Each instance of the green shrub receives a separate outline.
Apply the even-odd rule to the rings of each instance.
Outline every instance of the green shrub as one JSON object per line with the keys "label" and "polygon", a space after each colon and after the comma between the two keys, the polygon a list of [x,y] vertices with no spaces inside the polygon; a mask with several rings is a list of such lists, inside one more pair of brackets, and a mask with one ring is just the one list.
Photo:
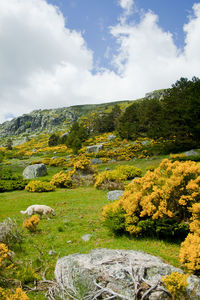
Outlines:
{"label": "green shrub", "polygon": [[115,210],[110,210],[108,213],[108,219],[107,217],[104,221],[104,225],[112,232],[117,235],[122,234],[125,230],[125,219],[124,215],[125,211],[120,207],[119,207]]}
{"label": "green shrub", "polygon": [[23,179],[23,177],[19,175],[15,174],[13,174],[12,170],[8,168],[4,168],[0,169],[0,179],[3,180],[19,180]]}
{"label": "green shrub", "polygon": [[28,184],[29,180],[25,180],[21,179],[23,180],[0,180],[0,192],[4,192],[16,190],[23,190],[27,184]]}
{"label": "green shrub", "polygon": [[28,284],[33,283],[39,279],[39,275],[37,274],[35,269],[33,268],[32,264],[28,263],[26,263],[26,265],[21,268],[17,273],[18,276],[17,276],[22,284]]}
{"label": "green shrub", "polygon": [[45,192],[54,191],[56,187],[52,184],[49,182],[43,182],[39,180],[33,180],[35,181],[30,181],[29,183],[25,188],[26,191],[31,192]]}
{"label": "green shrub", "polygon": [[17,244],[15,243],[21,244],[22,240],[22,234],[19,230],[16,221],[11,219],[12,218],[7,218],[7,219],[0,223],[0,242],[5,244],[9,246],[13,245]]}
{"label": "green shrub", "polygon": [[169,238],[184,239],[187,235],[189,232],[189,225],[186,223],[180,223],[173,219],[168,218],[166,219],[162,219],[154,220],[150,218],[148,219],[139,221],[137,226],[141,227],[141,235],[144,236],[155,236],[159,238]]}

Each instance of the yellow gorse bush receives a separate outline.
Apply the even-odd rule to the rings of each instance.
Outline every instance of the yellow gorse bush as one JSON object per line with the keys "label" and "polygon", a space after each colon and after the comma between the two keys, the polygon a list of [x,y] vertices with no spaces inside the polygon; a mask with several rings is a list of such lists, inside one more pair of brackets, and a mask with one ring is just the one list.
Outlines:
{"label": "yellow gorse bush", "polygon": [[75,172],[77,170],[86,170],[90,168],[91,167],[91,163],[89,159],[84,155],[79,156],[75,161],[74,164],[74,168]]}
{"label": "yellow gorse bush", "polygon": [[180,253],[179,254],[180,262],[189,270],[193,272],[199,271],[200,269],[200,237],[198,234],[194,233],[195,234],[189,233],[185,240],[181,245]]}
{"label": "yellow gorse bush", "polygon": [[96,169],[92,164],[90,160],[86,155],[82,154],[72,159],[71,165],[73,166],[73,169],[72,173],[79,171],[83,173],[88,173],[92,174],[96,173]]}
{"label": "yellow gorse bush", "polygon": [[114,204],[112,203],[104,208],[103,213],[105,220],[110,210],[113,210],[113,206],[121,206],[125,213],[125,220],[126,230],[132,234],[137,234],[141,230],[137,226],[138,221],[145,218],[151,217],[152,219],[175,218],[179,221],[188,221],[191,216],[189,209],[192,205],[200,200],[200,187],[199,183],[200,169],[200,165],[194,162],[189,161],[183,162],[173,162],[165,158],[161,163],[159,167],[152,172],[148,171],[142,178],[135,179],[127,188],[122,197],[118,202]]}
{"label": "yellow gorse bush", "polygon": [[45,182],[38,180],[33,180],[28,183],[28,185],[26,185],[25,190],[29,192],[45,192],[54,191],[56,187],[51,183],[49,182]]}
{"label": "yellow gorse bush", "polygon": [[55,185],[57,187],[71,188],[72,186],[71,172],[65,173],[62,171],[60,171],[60,172],[56,174],[52,177],[51,184]]}
{"label": "yellow gorse bush", "polygon": [[40,218],[36,215],[34,215],[29,218],[25,220],[24,220],[23,224],[23,228],[25,228],[29,230],[31,232],[35,232],[37,230],[37,226],[40,220]]}
{"label": "yellow gorse bush", "polygon": [[172,294],[172,299],[181,299],[179,300],[184,299],[184,294],[186,290],[188,284],[187,281],[188,276],[187,274],[183,274],[176,272],[172,272],[170,275],[166,276],[162,276],[162,281],[166,287],[168,291]]}
{"label": "yellow gorse bush", "polygon": [[194,203],[192,207],[191,209],[190,207],[190,211],[192,214],[190,226],[190,231],[199,235],[200,237],[200,203]]}
{"label": "yellow gorse bush", "polygon": [[7,257],[8,259],[9,254],[9,250],[6,244],[2,243],[0,243],[0,269],[3,268],[5,260],[6,260]]}
{"label": "yellow gorse bush", "polygon": [[3,300],[29,300],[29,298],[26,294],[21,288],[17,288],[14,294],[13,294],[11,290],[7,289],[0,288],[0,299]]}
{"label": "yellow gorse bush", "polygon": [[[190,231],[193,233],[188,234],[187,238],[185,240],[181,245],[180,254],[179,252],[180,261],[187,269],[195,273],[195,272],[199,272],[200,268],[200,203],[194,203],[190,209],[189,209],[192,214],[190,226]],[[197,189],[197,187],[196,186],[192,184],[193,188],[194,187],[193,191]]]}

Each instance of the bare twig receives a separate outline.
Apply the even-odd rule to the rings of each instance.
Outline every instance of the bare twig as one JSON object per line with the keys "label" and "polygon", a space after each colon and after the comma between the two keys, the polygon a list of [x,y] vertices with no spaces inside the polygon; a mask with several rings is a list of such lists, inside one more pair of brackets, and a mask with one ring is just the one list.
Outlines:
{"label": "bare twig", "polygon": [[[117,293],[112,290],[111,289],[102,287],[102,286],[95,281],[94,280],[94,284],[101,290],[98,292],[98,296],[99,296],[103,293],[107,293],[112,295],[114,299],[114,297],[119,297],[120,299],[129,300],[127,297]],[[96,296],[95,296],[91,299],[96,299]]]}

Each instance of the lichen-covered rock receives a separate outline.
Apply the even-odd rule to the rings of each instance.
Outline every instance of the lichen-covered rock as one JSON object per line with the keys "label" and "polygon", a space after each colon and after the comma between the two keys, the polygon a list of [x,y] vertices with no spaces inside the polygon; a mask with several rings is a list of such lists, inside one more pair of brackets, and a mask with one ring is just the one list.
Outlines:
{"label": "lichen-covered rock", "polygon": [[28,166],[24,169],[23,173],[23,177],[26,179],[32,179],[43,176],[47,175],[47,169],[45,164],[41,163],[42,164],[37,164]]}
{"label": "lichen-covered rock", "polygon": [[101,162],[103,161],[97,158],[93,158],[95,159],[91,159],[91,163],[95,165],[103,163]]}
{"label": "lichen-covered rock", "polygon": [[[78,295],[80,299],[84,299],[87,295],[87,299],[100,299],[98,298],[105,299],[109,297],[115,296],[121,299],[130,300],[135,299],[136,293],[140,300],[146,292],[145,300],[149,299],[153,300],[160,299],[169,299],[169,295],[163,286],[160,280],[162,275],[168,275],[174,272],[184,273],[182,270],[169,265],[162,262],[160,258],[138,251],[124,250],[96,249],[87,254],[75,254],[64,257],[58,260],[55,269],[55,276],[61,291],[59,295],[63,295],[63,299],[68,299],[64,291],[74,296]],[[188,279],[188,285],[184,299],[196,300],[200,298],[200,279],[195,276],[190,276]]]}
{"label": "lichen-covered rock", "polygon": [[101,144],[96,145],[88,146],[86,150],[86,153],[97,153],[101,150],[103,149],[103,145]]}
{"label": "lichen-covered rock", "polygon": [[122,196],[124,191],[122,190],[114,190],[107,193],[107,198],[109,201],[113,201],[117,200]]}
{"label": "lichen-covered rock", "polygon": [[110,134],[108,137],[108,139],[109,141],[115,139],[116,137],[116,135]]}
{"label": "lichen-covered rock", "polygon": [[187,156],[196,156],[200,154],[195,150],[191,149],[193,150],[190,150],[183,153]]}

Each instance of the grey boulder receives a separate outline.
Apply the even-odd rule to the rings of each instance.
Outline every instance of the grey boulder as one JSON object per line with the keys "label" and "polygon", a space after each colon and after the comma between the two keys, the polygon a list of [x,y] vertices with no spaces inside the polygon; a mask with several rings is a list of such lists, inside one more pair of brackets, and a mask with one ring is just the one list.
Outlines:
{"label": "grey boulder", "polygon": [[23,177],[26,179],[32,179],[43,176],[47,175],[47,169],[45,164],[41,163],[42,164],[36,164],[27,166],[24,170],[23,173]]}
{"label": "grey boulder", "polygon": [[101,150],[103,149],[103,145],[101,144],[97,144],[99,145],[92,145],[87,147],[86,152],[89,153],[97,153]]}
{"label": "grey boulder", "polygon": [[[63,299],[69,299],[69,294],[74,299],[83,299],[110,299],[114,298],[128,300],[138,299],[153,300],[169,299],[169,293],[163,286],[161,280],[161,276],[170,274],[173,272],[183,273],[183,271],[165,263],[159,258],[139,251],[125,250],[96,249],[87,254],[75,254],[64,257],[58,260],[55,269],[55,276],[59,289],[59,296]],[[200,279],[195,276],[189,276],[188,281],[188,286],[182,299],[186,299],[195,300],[200,299]]]}

